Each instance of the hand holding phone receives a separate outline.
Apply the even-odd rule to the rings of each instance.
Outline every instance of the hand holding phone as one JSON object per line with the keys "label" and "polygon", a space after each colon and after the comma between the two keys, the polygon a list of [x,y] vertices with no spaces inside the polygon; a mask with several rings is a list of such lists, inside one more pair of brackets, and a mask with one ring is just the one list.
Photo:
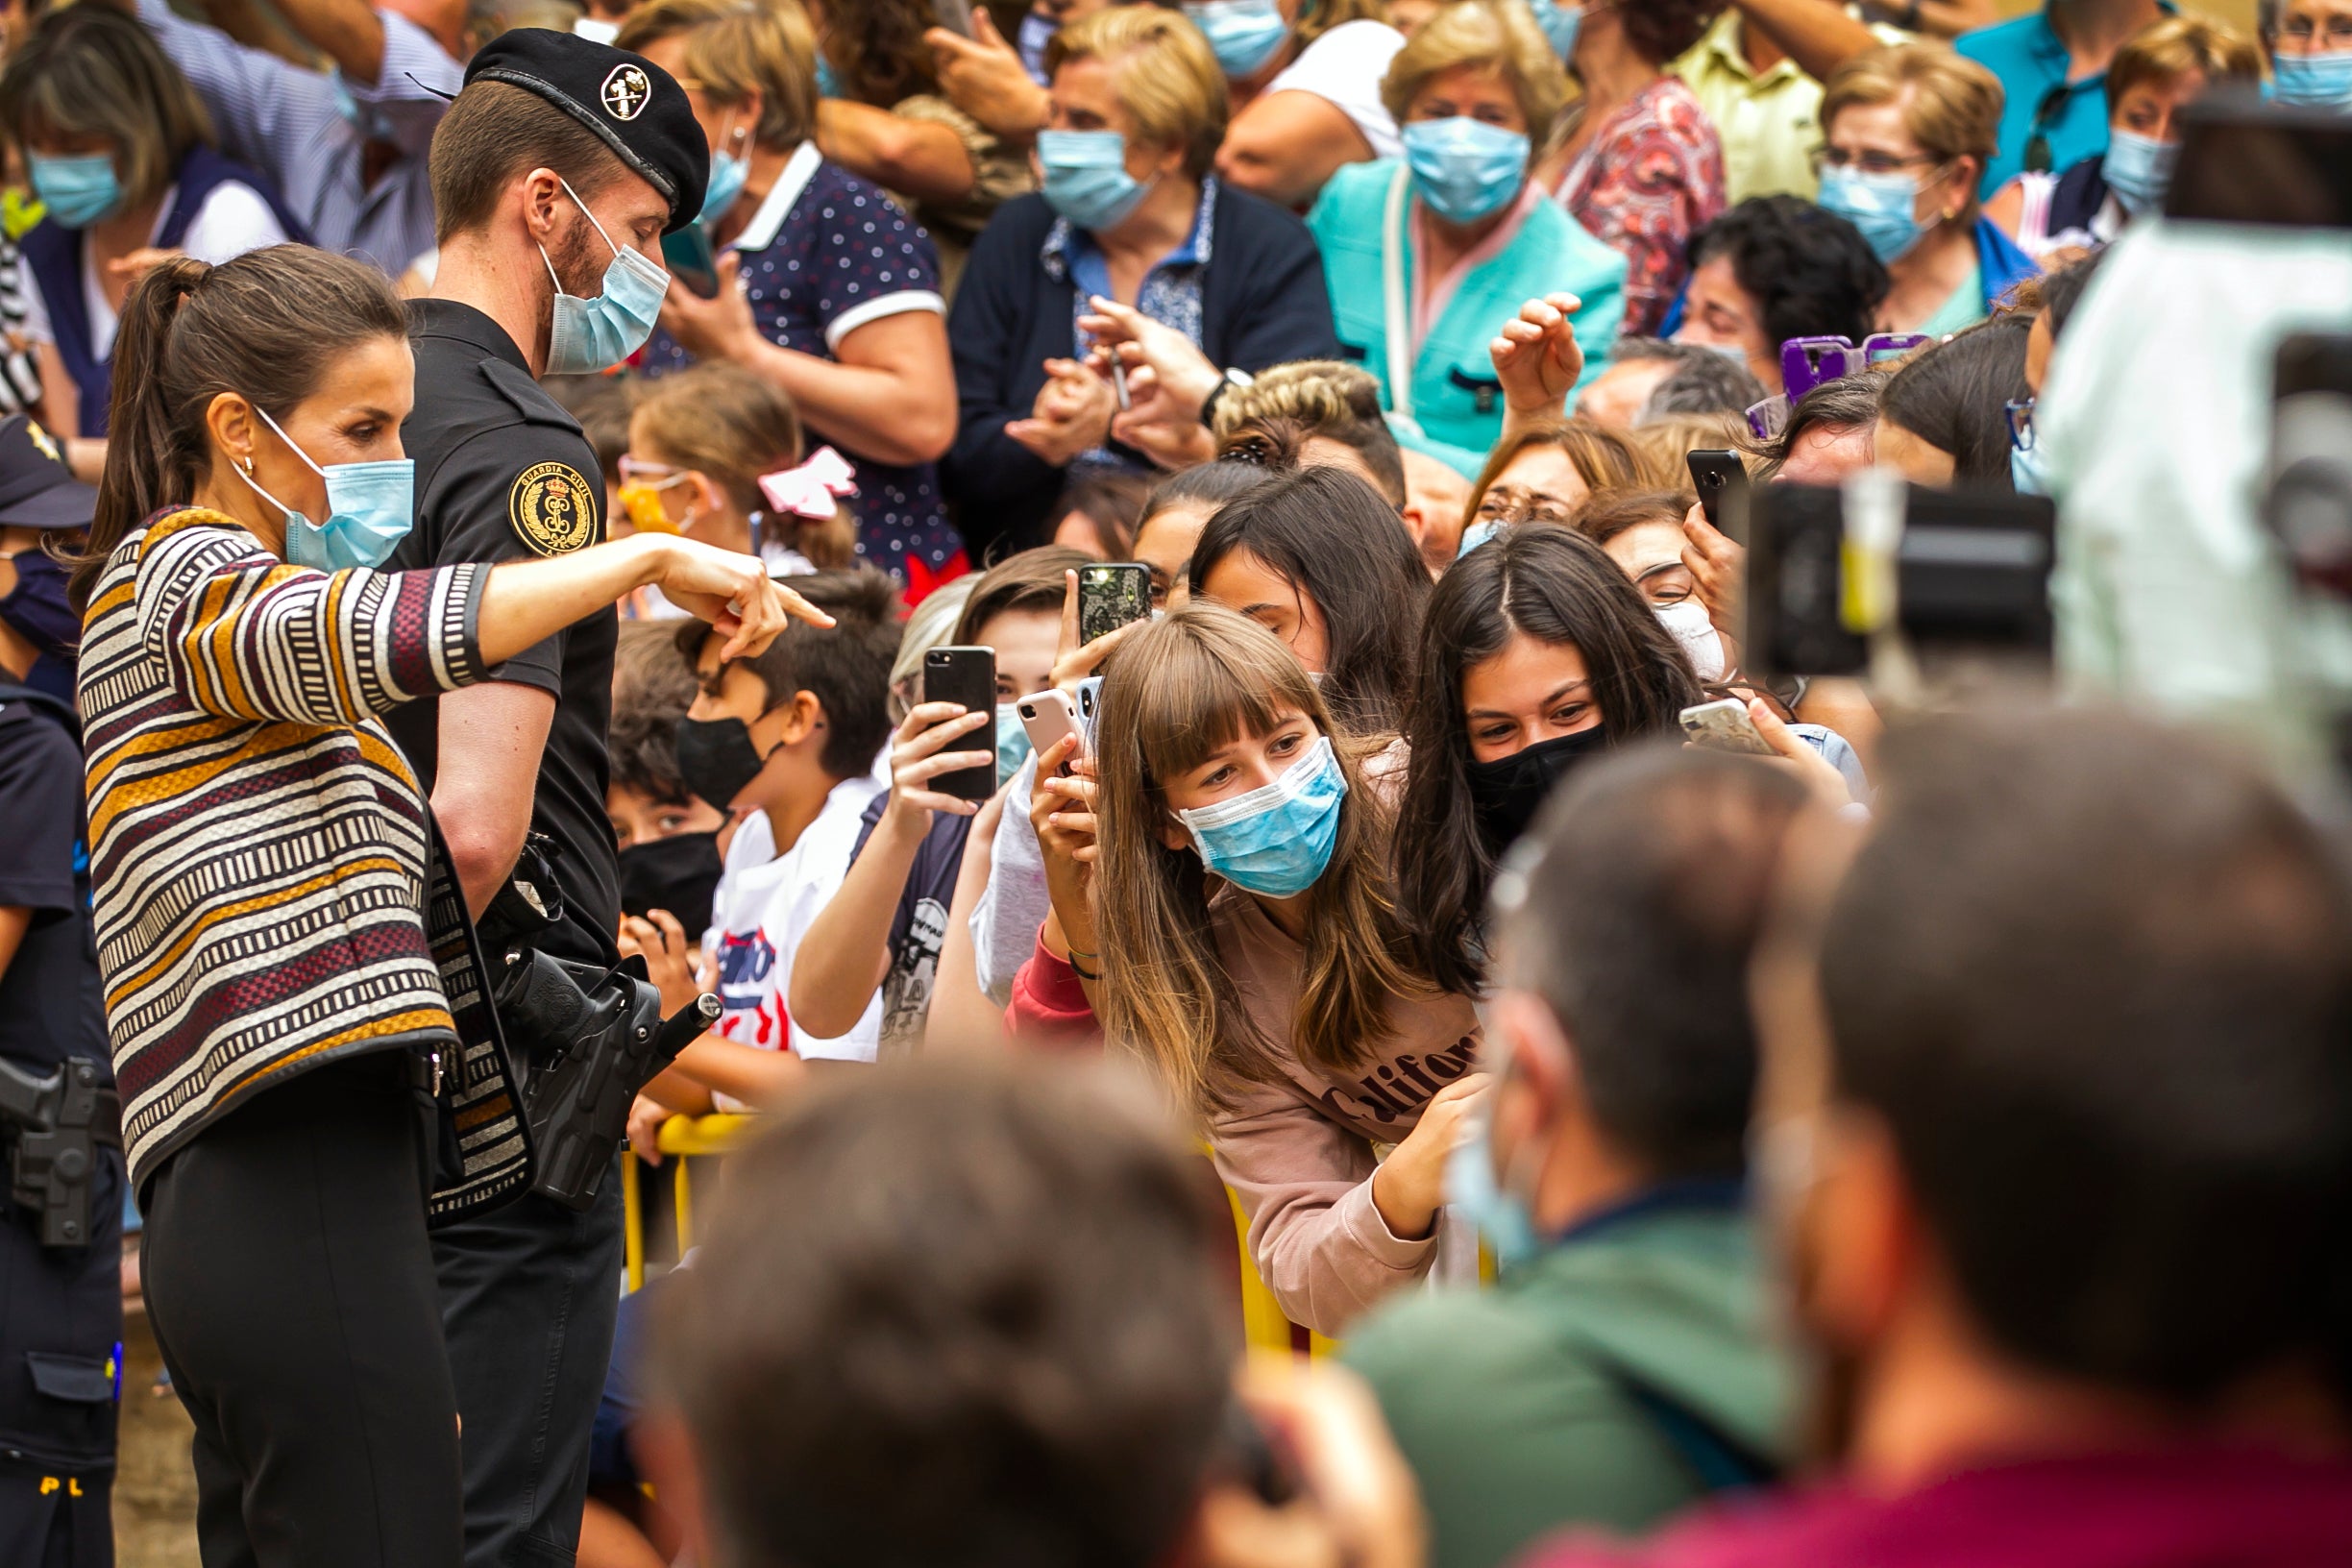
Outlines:
{"label": "hand holding phone", "polygon": [[[943,647],[926,651],[923,666],[923,696],[926,702],[955,702],[970,713],[986,713],[993,719],[995,708],[995,669],[992,649],[983,647]],[[997,770],[993,755],[993,737],[991,729],[989,746],[992,755],[988,764],[941,773],[932,783],[940,793],[974,803],[988,799],[998,788]]]}
{"label": "hand holding phone", "polygon": [[1075,737],[1076,743],[1071,761],[1090,755],[1086,728],[1078,716],[1076,703],[1070,695],[1059,690],[1049,690],[1017,699],[1015,708],[1035,751],[1041,756],[1065,737]]}
{"label": "hand holding phone", "polygon": [[1746,701],[1737,698],[1727,698],[1682,709],[1678,718],[1693,746],[1751,755],[1776,756],[1779,752],[1761,735],[1749,712]]}
{"label": "hand holding phone", "polygon": [[1078,569],[1078,613],[1080,641],[1082,646],[1124,625],[1148,619],[1151,610],[1149,567],[1139,563],[1093,564]]}
{"label": "hand holding phone", "polygon": [[1739,455],[1730,450],[1691,450],[1686,456],[1686,465],[1707,523],[1735,543],[1745,544],[1748,533],[1749,478]]}
{"label": "hand holding phone", "polygon": [[689,290],[703,299],[716,299],[719,290],[717,255],[704,225],[695,221],[666,235],[662,239],[664,261],[671,273],[686,284]]}

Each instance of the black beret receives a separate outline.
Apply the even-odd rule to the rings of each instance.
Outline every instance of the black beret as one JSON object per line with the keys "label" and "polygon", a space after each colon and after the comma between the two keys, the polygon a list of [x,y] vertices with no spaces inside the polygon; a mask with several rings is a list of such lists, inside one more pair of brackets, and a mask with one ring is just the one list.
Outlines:
{"label": "black beret", "polygon": [[600,136],[626,166],[649,182],[670,204],[669,233],[698,218],[704,197],[709,166],[709,145],[682,88],[671,75],[644,57],[568,33],[522,27],[500,35],[475,54],[463,78],[468,86],[481,80],[501,82],[529,90],[567,112]]}

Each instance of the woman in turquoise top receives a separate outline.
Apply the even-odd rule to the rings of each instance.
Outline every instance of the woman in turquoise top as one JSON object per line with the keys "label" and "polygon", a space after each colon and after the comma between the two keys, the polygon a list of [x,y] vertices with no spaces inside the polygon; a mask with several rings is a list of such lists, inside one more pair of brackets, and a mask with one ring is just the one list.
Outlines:
{"label": "woman in turquoise top", "polygon": [[1996,150],[2002,99],[2001,84],[1985,67],[1941,45],[1908,44],[1874,50],[1846,62],[1826,80],[1820,116],[1824,144],[1817,155],[1821,207],[1851,222],[1888,268],[1892,286],[1881,308],[1880,330],[1945,337],[1984,319],[2017,283],[2041,270],[1981,209],[1977,193],[1984,167]]}
{"label": "woman in turquoise top", "polygon": [[1513,0],[1461,0],[1426,23],[1397,56],[1384,83],[1383,99],[1402,126],[1405,158],[1344,166],[1329,181],[1308,219],[1321,251],[1340,343],[1377,376],[1399,441],[1474,476],[1502,429],[1505,401],[1487,348],[1525,300],[1567,291],[1582,300],[1575,320],[1588,380],[1604,369],[1623,313],[1626,262],[1617,251],[1591,235],[1527,181],[1531,145],[1547,134],[1569,94],[1566,74],[1529,12]]}

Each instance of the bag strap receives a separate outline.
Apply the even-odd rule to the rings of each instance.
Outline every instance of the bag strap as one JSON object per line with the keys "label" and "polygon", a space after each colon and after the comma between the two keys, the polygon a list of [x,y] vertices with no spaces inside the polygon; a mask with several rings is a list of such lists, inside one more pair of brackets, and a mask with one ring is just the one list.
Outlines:
{"label": "bag strap", "polygon": [[1708,1495],[1772,1485],[1779,1479],[1780,1465],[1629,1369],[1605,1357],[1595,1357],[1597,1366],[1623,1396],[1647,1418]]}

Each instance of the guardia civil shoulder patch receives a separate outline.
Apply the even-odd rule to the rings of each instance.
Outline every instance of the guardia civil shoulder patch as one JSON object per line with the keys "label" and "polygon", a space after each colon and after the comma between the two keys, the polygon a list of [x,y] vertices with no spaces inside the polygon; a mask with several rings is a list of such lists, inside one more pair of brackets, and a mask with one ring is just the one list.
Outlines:
{"label": "guardia civil shoulder patch", "polygon": [[527,545],[539,554],[551,556],[571,552],[594,543],[595,516],[593,494],[579,472],[558,461],[533,465],[517,477],[510,491],[510,514],[514,527]]}

